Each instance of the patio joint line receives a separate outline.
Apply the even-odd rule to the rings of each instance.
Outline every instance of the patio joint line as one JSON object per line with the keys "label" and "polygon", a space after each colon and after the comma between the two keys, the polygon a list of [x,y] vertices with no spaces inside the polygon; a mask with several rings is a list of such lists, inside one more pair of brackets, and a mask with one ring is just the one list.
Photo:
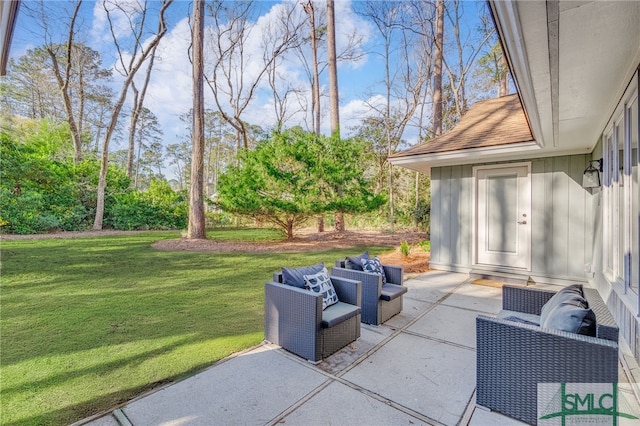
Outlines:
{"label": "patio joint line", "polygon": [[429,336],[413,331],[407,330],[403,330],[402,333],[429,340],[449,345],[455,347],[476,352],[476,348],[449,341],[440,338]]}
{"label": "patio joint line", "polygon": [[[379,343],[370,349],[358,358],[350,365],[341,371],[336,373],[336,377],[341,377],[363,362],[380,349],[391,340],[400,334],[404,332],[410,327],[420,320],[439,305],[461,287],[469,282],[469,279],[465,279],[431,305],[423,312],[410,321],[402,327],[392,327],[397,329],[390,335],[384,339]],[[383,324],[380,326],[391,327]]]}
{"label": "patio joint line", "polygon": [[458,424],[461,425],[468,425],[472,418],[476,408],[476,387],[474,390],[468,402],[464,412]]}
{"label": "patio joint line", "polygon": [[352,382],[340,377],[337,377],[336,381],[357,391],[369,397],[377,400],[402,412],[428,424],[436,426],[444,425],[443,423],[431,418],[424,414],[414,410],[401,404]]}
{"label": "patio joint line", "polygon": [[489,315],[495,316],[497,314],[494,312],[484,311],[458,306],[442,303],[441,306],[463,310],[478,314]]}
{"label": "patio joint line", "polygon": [[264,424],[271,426],[281,423],[284,419],[306,403],[326,388],[336,380],[330,377],[320,385],[309,392],[301,398],[267,422]]}
{"label": "patio joint line", "polygon": [[345,379],[340,376],[349,369],[346,369],[334,374],[321,369],[317,366],[303,360],[296,356],[291,354],[282,348],[276,350],[284,356],[307,368],[315,371],[325,376],[327,380],[317,387],[310,391],[303,397],[281,412],[266,424],[272,426],[278,424],[287,417],[334,382],[340,383],[354,390],[379,401],[423,422],[435,426],[443,426],[444,424],[423,414],[392,400]]}

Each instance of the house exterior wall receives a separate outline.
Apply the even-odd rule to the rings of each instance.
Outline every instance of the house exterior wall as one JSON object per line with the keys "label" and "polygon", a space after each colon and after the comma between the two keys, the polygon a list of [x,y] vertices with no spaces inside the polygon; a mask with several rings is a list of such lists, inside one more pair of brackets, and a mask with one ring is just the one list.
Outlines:
{"label": "house exterior wall", "polygon": [[[494,271],[525,273],[529,275],[537,282],[562,283],[566,281],[577,281],[586,282],[589,277],[586,270],[591,269],[594,213],[592,206],[596,195],[582,188],[582,175],[591,155],[572,155],[531,160],[531,213],[532,245],[531,271],[512,270],[496,267]],[[473,256],[475,207],[474,202],[474,180],[473,167],[486,164],[434,167],[431,174],[432,193],[431,198],[431,266],[437,269],[466,272],[475,268]]]}

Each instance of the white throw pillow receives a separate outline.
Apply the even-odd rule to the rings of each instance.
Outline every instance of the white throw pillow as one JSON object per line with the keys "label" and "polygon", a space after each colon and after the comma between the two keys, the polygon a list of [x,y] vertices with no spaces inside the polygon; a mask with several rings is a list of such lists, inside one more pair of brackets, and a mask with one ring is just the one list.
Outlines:
{"label": "white throw pillow", "polygon": [[306,288],[314,292],[322,294],[323,298],[323,310],[339,301],[336,293],[329,276],[326,266],[319,272],[315,274],[303,276]]}

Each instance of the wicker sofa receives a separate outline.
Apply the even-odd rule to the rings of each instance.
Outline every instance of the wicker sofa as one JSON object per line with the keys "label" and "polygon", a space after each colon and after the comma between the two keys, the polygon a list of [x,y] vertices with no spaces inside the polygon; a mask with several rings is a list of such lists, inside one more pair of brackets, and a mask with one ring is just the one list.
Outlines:
{"label": "wicker sofa", "polygon": [[381,324],[402,311],[403,307],[403,295],[407,292],[407,288],[403,284],[403,271],[402,267],[390,265],[382,265],[387,279],[387,284],[383,284],[381,276],[377,274],[368,272],[349,269],[346,268],[345,260],[337,260],[332,270],[332,275],[355,280],[362,282],[362,322],[368,324],[377,325]]}
{"label": "wicker sofa", "polygon": [[[490,317],[479,315],[476,320],[477,352],[477,381],[476,404],[531,424],[537,424],[537,383],[612,383],[618,381],[618,328],[605,303],[596,290],[584,288],[584,297],[595,316],[595,337],[518,322],[511,319]],[[529,288],[505,286],[503,290],[503,311],[521,312],[527,315],[540,315],[544,305],[556,293]]]}
{"label": "wicker sofa", "polygon": [[322,309],[322,295],[308,290],[284,284],[282,273],[278,272],[274,274],[274,281],[265,283],[265,339],[314,363],[320,362],[324,358],[339,350],[360,337],[362,286],[360,282],[331,276],[331,282],[339,299],[338,303]]}

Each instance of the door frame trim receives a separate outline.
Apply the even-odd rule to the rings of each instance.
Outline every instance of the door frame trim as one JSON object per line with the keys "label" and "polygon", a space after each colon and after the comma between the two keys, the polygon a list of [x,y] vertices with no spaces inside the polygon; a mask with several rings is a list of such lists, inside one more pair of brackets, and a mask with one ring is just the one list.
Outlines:
{"label": "door frame trim", "polygon": [[[497,170],[505,168],[520,167],[526,167],[529,185],[528,192],[530,210],[533,210],[532,201],[532,169],[531,162],[516,162],[512,163],[504,163],[476,166],[473,167],[473,179],[472,202],[473,213],[472,234],[472,264],[474,268],[480,266],[485,268],[490,265],[478,264],[478,220],[479,216],[478,211],[479,206],[478,203],[478,172],[486,170]],[[505,269],[524,270],[530,272],[532,265],[532,233],[533,229],[529,221],[529,248],[525,268],[516,268],[505,265],[495,265],[494,268]],[[531,211],[529,217],[531,220]]]}

